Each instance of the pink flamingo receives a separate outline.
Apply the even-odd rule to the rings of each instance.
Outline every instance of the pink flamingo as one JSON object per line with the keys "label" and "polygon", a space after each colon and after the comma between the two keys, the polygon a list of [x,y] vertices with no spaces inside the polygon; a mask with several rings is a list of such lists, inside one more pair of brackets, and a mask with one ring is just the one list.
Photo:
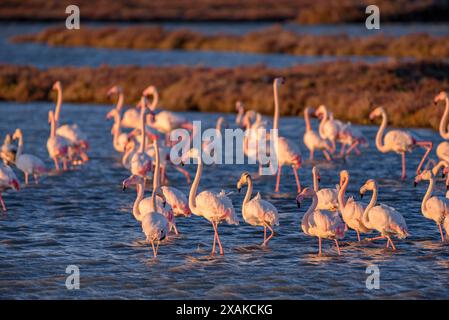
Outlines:
{"label": "pink flamingo", "polygon": [[141,143],[139,149],[132,157],[130,163],[130,170],[132,174],[140,176],[145,177],[152,167],[151,159],[146,152],[146,133],[145,126],[146,128],[145,122],[146,100],[145,96],[142,96],[142,102],[141,100],[142,105],[140,118],[141,124],[141,129],[140,127],[141,135]]}
{"label": "pink flamingo", "polygon": [[326,188],[319,189],[319,183],[321,179],[319,170],[315,165],[312,169],[313,184],[314,186],[313,188],[317,195],[318,199],[317,209],[320,210],[336,211],[338,208],[338,197],[337,199],[338,192],[336,189]]}
{"label": "pink flamingo", "polygon": [[[138,128],[140,124],[140,115],[139,111],[135,108],[128,108],[123,114],[120,124],[122,127],[129,128]],[[120,114],[123,108],[124,102],[124,95],[122,87],[118,86],[113,86],[107,91],[107,96],[110,97],[114,95],[118,95],[117,103],[115,109]]]}
{"label": "pink flamingo", "polygon": [[[349,123],[346,123],[341,129],[338,138],[338,140],[342,145],[340,152],[341,157],[345,156],[349,156],[353,149],[358,156],[361,153],[358,147],[361,146],[365,147],[368,146],[367,140],[361,131],[355,128]],[[348,146],[347,150],[344,149]]]}
{"label": "pink flamingo", "polygon": [[442,229],[443,225],[447,235],[449,231],[449,199],[432,195],[435,183],[435,176],[431,170],[424,170],[421,174],[417,175],[415,179],[415,187],[420,181],[425,180],[429,181],[429,185],[424,197],[422,201],[421,208],[422,213],[425,218],[435,221],[439,229],[441,237],[441,241],[444,242],[445,240],[444,234]]}
{"label": "pink flamingo", "polygon": [[411,151],[418,146],[426,149],[426,151],[418,166],[416,171],[418,175],[425,160],[431,151],[433,144],[431,141],[419,141],[409,133],[401,130],[391,130],[385,134],[382,143],[382,139],[387,123],[387,115],[385,111],[382,107],[379,107],[370,113],[369,118],[373,120],[378,117],[382,117],[382,122],[376,136],[376,147],[380,152],[384,153],[393,151],[402,155],[402,180],[406,179],[406,162],[405,153]]}
{"label": "pink flamingo", "polygon": [[338,192],[338,198],[339,210],[341,214],[342,218],[348,228],[356,231],[358,241],[361,242],[360,233],[369,233],[372,231],[364,225],[362,221],[363,219],[364,208],[362,204],[356,201],[351,197],[347,199],[345,198],[345,194],[349,181],[350,176],[348,171],[344,170],[340,172],[340,188]]}
{"label": "pink flamingo", "polygon": [[[282,166],[287,165],[291,165],[295,178],[298,192],[302,191],[299,178],[297,170],[300,168],[302,161],[301,154],[299,148],[294,143],[287,139],[279,135],[277,141],[275,141],[275,145],[277,142],[277,152],[276,154],[278,163],[276,183],[275,192],[279,192],[280,179],[281,175]],[[284,78],[275,78],[273,84],[274,94],[274,98],[275,106],[274,111],[273,130],[278,130],[279,116],[279,95],[278,91],[280,86],[284,83]]]}
{"label": "pink flamingo", "polygon": [[310,114],[313,113],[313,109],[307,106],[304,110],[304,117],[306,128],[303,139],[306,146],[310,152],[310,161],[314,161],[314,150],[321,150],[328,161],[331,161],[331,158],[328,152],[332,151],[331,147],[328,144],[326,140],[321,138],[317,133],[313,131],[310,120]]}
{"label": "pink flamingo", "polygon": [[332,113],[330,113],[324,105],[320,105],[316,111],[315,114],[320,120],[319,130],[319,134],[322,139],[326,139],[330,141],[331,145],[331,153],[334,153],[336,150],[336,144],[339,133],[341,129],[342,124],[339,120],[334,120]]}
{"label": "pink flamingo", "polygon": [[403,216],[392,207],[382,204],[376,205],[378,193],[378,186],[376,180],[370,179],[360,188],[360,195],[362,198],[366,191],[373,191],[371,201],[365,209],[362,218],[362,223],[369,229],[376,230],[381,233],[381,237],[376,237],[368,240],[387,239],[387,249],[391,243],[392,248],[395,252],[396,248],[391,238],[393,235],[400,239],[404,239],[409,235],[407,226]]}
{"label": "pink flamingo", "polygon": [[[264,226],[264,240],[261,246],[266,246],[274,235],[273,226],[279,226],[279,216],[276,207],[268,201],[262,199],[259,192],[254,198],[251,199],[253,184],[250,173],[244,172],[241,176],[237,184],[237,188],[239,192],[244,185],[248,185],[247,191],[242,206],[242,214],[245,222],[253,226]],[[267,227],[271,233],[267,239]]]}
{"label": "pink flamingo", "polygon": [[[447,92],[441,91],[434,99],[434,104],[437,105],[439,101],[445,101],[445,110],[440,122],[439,126],[439,130],[440,136],[444,139],[449,139],[448,123],[449,115],[449,98]],[[437,146],[436,153],[439,159],[444,160],[449,162],[449,142],[443,141]]]}
{"label": "pink flamingo", "polygon": [[47,148],[50,158],[52,158],[54,162],[56,170],[59,170],[59,160],[62,160],[63,164],[63,169],[67,171],[67,161],[66,156],[67,158],[68,147],[70,143],[68,140],[56,134],[56,123],[53,111],[50,110],[48,115],[51,128],[50,131],[50,136],[47,142]]}
{"label": "pink flamingo", "polygon": [[21,190],[20,189],[20,185],[18,180],[15,174],[12,169],[8,166],[1,163],[0,164],[0,203],[2,207],[3,211],[7,212],[7,209],[4,201],[2,195],[3,192],[8,189],[13,189],[17,191]]}
{"label": "pink flamingo", "polygon": [[120,116],[119,112],[115,109],[112,109],[107,115],[107,119],[114,118],[114,123],[111,132],[113,135],[113,145],[115,150],[121,153],[125,152],[125,147],[128,141],[128,136],[126,133],[122,133],[121,130],[121,125]]}
{"label": "pink flamingo", "polygon": [[28,184],[29,175],[33,175],[36,184],[38,184],[39,176],[47,171],[44,163],[41,159],[31,154],[24,154],[23,152],[24,144],[23,139],[23,135],[21,129],[16,129],[13,136],[13,139],[19,139],[18,147],[16,155],[15,163],[16,167],[24,173],[25,179],[25,184]]}
{"label": "pink flamingo", "polygon": [[333,212],[324,210],[317,210],[318,200],[316,192],[312,189],[307,187],[301,193],[296,196],[296,201],[299,208],[304,198],[312,198],[312,204],[304,215],[301,224],[302,230],[306,235],[318,237],[319,243],[319,255],[322,255],[322,239],[330,239],[335,241],[338,255],[341,255],[338,240],[344,238],[345,226],[337,212]]}
{"label": "pink flamingo", "polygon": [[196,215],[201,216],[208,220],[212,225],[214,229],[214,237],[211,255],[215,255],[216,246],[216,242],[218,242],[220,253],[220,255],[224,255],[224,253],[218,233],[218,224],[225,221],[229,224],[239,225],[232,202],[226,195],[224,191],[217,193],[207,190],[203,191],[197,195],[197,192],[203,169],[203,164],[201,154],[197,149],[191,149],[184,157],[196,158],[198,162],[196,174],[189,194],[189,207],[192,213]]}

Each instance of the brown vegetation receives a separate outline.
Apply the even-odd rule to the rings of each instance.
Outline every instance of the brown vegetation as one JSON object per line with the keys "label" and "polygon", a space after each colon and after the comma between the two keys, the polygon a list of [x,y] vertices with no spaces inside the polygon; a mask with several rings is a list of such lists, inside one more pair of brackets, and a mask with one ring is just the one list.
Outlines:
{"label": "brown vegetation", "polygon": [[398,37],[379,35],[368,37],[353,38],[345,35],[331,35],[327,36],[301,35],[283,29],[277,26],[240,36],[236,35],[207,35],[187,30],[179,30],[171,31],[158,27],[132,26],[123,28],[115,27],[90,28],[86,27],[76,30],[57,27],[48,28],[37,34],[16,36],[11,40],[17,42],[26,42],[31,41],[45,43],[51,45],[100,47],[111,48],[179,50],[209,50],[232,51],[264,53],[280,53],[296,55],[380,56],[426,58],[449,58],[449,37],[436,37],[425,34],[415,34]]}
{"label": "brown vegetation", "polygon": [[71,4],[77,4],[81,10],[82,21],[228,21],[275,21],[296,20],[302,23],[314,24],[320,23],[362,22],[366,19],[365,9],[367,5],[376,4],[381,8],[381,17],[383,21],[449,21],[449,4],[447,0],[341,0],[337,1],[321,0],[192,0],[168,0],[164,1],[128,0],[78,0],[74,2],[70,0],[1,0],[0,5],[0,20],[62,20],[66,18],[65,8]]}
{"label": "brown vegetation", "polygon": [[367,123],[367,115],[374,105],[382,105],[388,109],[391,124],[398,126],[427,127],[436,127],[443,108],[433,106],[432,99],[440,90],[449,90],[449,64],[440,62],[396,63],[370,65],[341,62],[316,65],[302,65],[286,69],[269,69],[262,66],[252,67],[228,68],[148,67],[127,66],[123,67],[75,68],[52,68],[44,71],[33,67],[0,65],[0,100],[21,101],[52,100],[51,86],[56,79],[61,80],[64,86],[64,97],[66,102],[93,103],[109,103],[106,94],[108,88],[116,83],[124,87],[127,102],[134,103],[138,101],[142,89],[149,84],[154,84],[159,88],[161,95],[161,105],[172,110],[188,110],[226,112],[233,112],[235,100],[241,99],[247,107],[271,115],[273,106],[272,79],[276,76],[286,77],[286,83],[281,90],[281,115],[299,115],[306,105],[314,106],[323,103],[329,106],[337,118],[358,123]]}

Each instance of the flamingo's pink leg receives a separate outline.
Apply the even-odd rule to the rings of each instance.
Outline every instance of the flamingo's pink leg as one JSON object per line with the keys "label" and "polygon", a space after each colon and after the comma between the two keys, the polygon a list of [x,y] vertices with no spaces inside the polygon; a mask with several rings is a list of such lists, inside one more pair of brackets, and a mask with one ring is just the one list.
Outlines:
{"label": "flamingo's pink leg", "polygon": [[23,174],[25,175],[25,184],[28,184],[29,178],[29,174],[27,173]]}
{"label": "flamingo's pink leg", "polygon": [[35,184],[39,184],[39,175],[38,174],[34,174],[33,176],[34,178]]}
{"label": "flamingo's pink leg", "polygon": [[338,255],[341,255],[341,253],[338,241],[339,240],[335,239],[336,248],[337,248]]}
{"label": "flamingo's pink leg", "polygon": [[357,230],[356,230],[358,242],[360,242],[361,241],[360,236],[360,232]]}
{"label": "flamingo's pink leg", "polygon": [[418,166],[416,173],[419,174],[420,174],[421,170],[421,168],[432,149],[433,145],[434,144],[430,141],[417,141],[416,144],[417,145],[421,147],[426,148],[426,151]]}
{"label": "flamingo's pink leg", "polygon": [[386,237],[382,236],[377,236],[379,237],[369,238],[364,239],[368,241],[373,241],[383,239]]}
{"label": "flamingo's pink leg", "polygon": [[267,231],[266,233],[267,230],[265,229],[267,229],[265,225],[264,228],[264,238],[263,245],[265,243],[266,237]]}
{"label": "flamingo's pink leg", "polygon": [[60,168],[59,167],[59,162],[57,158],[55,156],[53,159],[55,166],[55,168],[58,172]]}
{"label": "flamingo's pink leg", "polygon": [[314,149],[310,150],[310,156],[309,157],[310,161],[313,161],[314,159]]}
{"label": "flamingo's pink leg", "polygon": [[0,202],[2,206],[2,209],[5,213],[7,210],[4,200],[3,200],[1,192],[0,193]]}
{"label": "flamingo's pink leg", "polygon": [[396,251],[396,248],[393,242],[389,236],[387,236],[387,238],[391,245],[393,251]]}
{"label": "flamingo's pink leg", "polygon": [[300,193],[301,191],[301,187],[299,177],[297,172],[297,168],[296,170],[295,166],[292,166],[293,172],[294,173],[297,187],[297,192]]}
{"label": "flamingo's pink leg", "polygon": [[87,162],[89,159],[88,155],[83,151],[81,150],[80,149],[79,154],[82,160],[82,162]]}
{"label": "flamingo's pink leg", "polygon": [[218,223],[217,223],[215,224],[214,225],[215,232],[216,234],[216,238],[219,246],[220,254],[220,255],[224,255],[224,252],[222,247],[221,242],[219,238],[218,231]]}
{"label": "flamingo's pink leg", "polygon": [[405,180],[406,176],[406,163],[405,152],[403,152],[402,155],[402,172],[401,179],[404,180]]}
{"label": "flamingo's pink leg", "polygon": [[189,172],[187,170],[180,168],[177,166],[175,166],[175,169],[183,174],[186,178],[188,184],[192,183],[191,182],[191,178]]}
{"label": "flamingo's pink leg", "polygon": [[[345,149],[346,145],[344,144],[343,144],[340,151],[340,157],[343,157],[345,153]],[[348,152],[347,154],[349,154]]]}
{"label": "flamingo's pink leg", "polygon": [[279,192],[279,188],[281,175],[282,167],[279,163],[278,165],[277,176],[276,180],[276,184],[275,191],[276,193]]}
{"label": "flamingo's pink leg", "polygon": [[270,240],[274,235],[274,230],[270,227],[272,226],[267,225],[266,227],[270,230],[270,236],[264,241],[263,246],[266,246]]}
{"label": "flamingo's pink leg", "polygon": [[156,257],[157,256],[157,252],[154,246],[154,241],[151,240],[151,242],[150,240],[153,252],[153,256]]}
{"label": "flamingo's pink leg", "polygon": [[444,242],[445,240],[445,239],[442,228],[441,224],[438,224],[439,229],[441,237],[441,241]]}
{"label": "flamingo's pink leg", "polygon": [[331,154],[334,154],[336,150],[336,144],[335,140],[331,140],[331,151],[330,149]]}
{"label": "flamingo's pink leg", "polygon": [[386,247],[387,248],[389,248],[390,242],[391,241],[387,240]]}
{"label": "flamingo's pink leg", "polygon": [[323,150],[323,153],[327,161],[331,161],[331,158],[329,154],[326,150]]}
{"label": "flamingo's pink leg", "polygon": [[214,228],[214,234],[213,245],[211,255],[214,256],[216,251],[216,236],[217,234],[215,228],[214,223],[212,223]]}
{"label": "flamingo's pink leg", "polygon": [[349,155],[352,151],[353,149],[354,151],[355,147],[356,149],[359,143],[359,141],[355,141],[350,147],[347,151],[346,154],[347,155]]}
{"label": "flamingo's pink leg", "polygon": [[322,253],[322,241],[320,237],[318,237],[319,243],[319,254],[321,257]]}

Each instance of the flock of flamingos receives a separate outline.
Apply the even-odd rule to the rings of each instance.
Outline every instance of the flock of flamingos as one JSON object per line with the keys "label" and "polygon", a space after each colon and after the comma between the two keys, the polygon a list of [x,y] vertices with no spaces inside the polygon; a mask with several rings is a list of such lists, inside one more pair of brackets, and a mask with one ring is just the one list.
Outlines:
{"label": "flock of flamingos", "polygon": [[[191,148],[182,158],[184,162],[190,158],[197,159],[197,170],[188,196],[178,189],[168,185],[167,170],[172,169],[181,172],[190,184],[190,176],[186,170],[170,161],[169,155],[171,146],[169,136],[173,129],[183,128],[194,131],[191,121],[175,113],[157,109],[159,101],[156,88],[152,85],[144,90],[140,101],[136,107],[123,110],[124,96],[121,87],[115,86],[109,90],[108,95],[117,97],[117,104],[106,117],[114,121],[111,132],[115,150],[122,154],[122,165],[132,173],[123,183],[123,190],[132,185],[136,187],[136,197],[131,213],[140,224],[156,258],[159,245],[171,232],[178,233],[175,220],[192,214],[201,216],[210,222],[214,230],[214,236],[211,255],[215,254],[218,244],[220,255],[224,254],[218,231],[219,223],[238,224],[238,219],[231,200],[224,191],[217,193],[207,190],[198,193],[203,167],[202,152],[208,149],[208,143],[204,142],[201,150]],[[364,239],[368,241],[386,239],[386,248],[396,249],[391,237],[402,239],[409,235],[405,219],[400,213],[390,206],[377,203],[378,185],[374,179],[369,179],[360,189],[360,197],[368,191],[372,192],[371,200],[366,206],[345,194],[351,177],[347,170],[340,171],[340,181],[336,188],[319,188],[320,174],[317,167],[312,167],[313,187],[301,188],[298,170],[302,165],[302,158],[298,144],[279,134],[278,139],[276,183],[275,192],[279,191],[282,166],[290,166],[294,173],[298,193],[295,200],[299,208],[306,198],[312,199],[312,203],[302,218],[301,227],[305,235],[318,237],[320,255],[322,251],[321,239],[329,239],[335,242],[337,252],[340,256],[339,241],[350,228],[357,233],[357,240],[361,242],[361,235],[377,231],[380,236]],[[402,179],[406,179],[406,153],[420,147],[426,151],[417,167],[415,184],[423,180],[428,180],[428,188],[422,202],[421,210],[424,217],[437,223],[442,242],[449,231],[449,194],[444,197],[432,195],[437,177],[442,169],[443,178],[449,171],[449,142],[444,141],[437,147],[436,152],[440,162],[421,170],[433,146],[431,141],[420,141],[411,134],[402,130],[386,130],[388,120],[386,112],[381,106],[371,111],[370,119],[381,118],[382,122],[377,133],[375,143],[380,153],[395,152],[402,156]],[[310,159],[313,160],[315,151],[321,151],[328,162],[337,155],[337,144],[340,144],[340,156],[348,156],[351,152],[360,153],[359,148],[367,143],[366,138],[357,129],[334,118],[332,113],[324,105],[314,110],[308,106],[304,111],[305,126],[304,143],[310,152]],[[48,153],[57,171],[67,170],[70,166],[81,165],[90,159],[87,154],[89,146],[86,136],[77,124],[59,124],[62,104],[62,88],[60,82],[56,82],[52,88],[58,93],[55,111],[49,111],[50,135],[47,142]],[[38,183],[39,177],[49,171],[42,160],[35,156],[24,152],[24,138],[21,130],[17,128],[12,136],[8,134],[1,149],[1,154],[4,164],[0,164],[0,199],[3,211],[7,209],[1,194],[8,189],[19,190],[19,180],[9,165],[13,165],[24,174],[25,185],[29,183],[30,176]],[[274,227],[279,224],[278,210],[273,204],[263,199],[260,194],[252,196],[254,186],[252,175],[244,171],[237,182],[237,190],[247,187],[242,206],[242,215],[245,222],[253,226],[264,227],[264,237],[262,246],[266,246],[274,234]],[[242,103],[236,102],[236,127],[246,129],[242,149],[248,157],[257,157],[257,150],[248,146],[248,137],[259,139],[260,130],[268,127],[260,114],[252,110],[245,111]],[[442,92],[433,99],[435,103],[445,101],[445,110],[440,123],[440,134],[445,139],[449,139],[449,98],[447,93]],[[272,129],[278,129],[279,115],[279,89],[283,83],[283,78],[276,78],[273,83],[275,108]],[[152,196],[144,197],[146,181],[152,179],[153,184]],[[320,119],[318,133],[312,128],[310,118],[313,114]],[[216,132],[221,133],[224,120],[221,116],[217,121]]]}

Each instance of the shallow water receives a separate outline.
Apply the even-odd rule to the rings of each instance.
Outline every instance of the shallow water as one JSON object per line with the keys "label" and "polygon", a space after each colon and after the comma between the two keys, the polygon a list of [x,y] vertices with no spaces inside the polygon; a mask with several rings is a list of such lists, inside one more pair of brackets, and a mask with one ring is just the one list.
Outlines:
{"label": "shallow water", "polygon": [[[362,127],[369,140],[371,147],[362,150],[362,156],[352,156],[346,161],[338,160],[331,164],[318,160],[322,187],[333,187],[338,181],[338,172],[345,168],[351,172],[351,180],[348,193],[354,195],[367,178],[377,178],[380,185],[379,200],[398,209],[407,221],[411,235],[408,239],[395,241],[398,251],[394,253],[384,249],[385,241],[358,244],[352,231],[347,233],[342,245],[342,256],[338,257],[331,241],[324,241],[324,256],[317,257],[317,240],[304,235],[300,229],[300,220],[311,202],[306,202],[301,209],[296,208],[294,177],[288,169],[284,169],[280,195],[273,194],[274,176],[255,179],[255,191],[276,205],[280,214],[280,224],[268,249],[258,247],[263,238],[263,230],[246,225],[242,220],[240,208],[243,195],[236,192],[235,185],[242,171],[256,172],[256,166],[217,165],[205,167],[199,190],[210,188],[235,192],[231,196],[240,220],[240,226],[219,225],[219,234],[225,250],[225,257],[209,258],[213,235],[213,228],[201,217],[178,219],[177,224],[181,234],[161,246],[158,258],[153,259],[140,227],[131,214],[135,191],[121,192],[121,182],[129,173],[121,167],[118,154],[113,150],[110,129],[111,123],[105,120],[107,107],[65,104],[62,113],[63,122],[77,122],[89,135],[91,161],[83,167],[60,175],[54,174],[43,179],[40,185],[23,186],[20,192],[7,192],[4,197],[9,209],[8,214],[0,214],[0,298],[36,299],[65,298],[212,299],[299,299],[358,299],[449,298],[449,246],[440,244],[437,226],[420,214],[420,202],[427,186],[426,182],[413,189],[413,172],[423,151],[418,150],[408,155],[409,178],[404,182],[400,182],[400,156],[393,154],[379,154],[373,144],[376,127]],[[2,102],[0,106],[0,138],[17,127],[24,129],[25,151],[38,155],[50,165],[46,150],[46,140],[48,136],[47,111],[54,105],[50,103],[15,104]],[[281,134],[301,142],[304,123],[301,118],[281,118]],[[80,267],[81,289],[69,291],[65,286],[67,265],[76,265]],[[366,267],[375,264],[380,268],[380,290],[366,290]],[[307,161],[299,173],[304,186],[311,186],[311,164]],[[170,171],[171,184],[188,193],[184,177]],[[218,115],[192,113],[187,116],[212,125]],[[439,142],[439,134],[429,130],[412,130],[417,136]],[[441,180],[436,193],[444,195],[444,184]],[[194,175],[196,166],[187,164],[187,169]],[[304,159],[309,154],[301,143]],[[225,115],[232,122],[232,115]]]}

